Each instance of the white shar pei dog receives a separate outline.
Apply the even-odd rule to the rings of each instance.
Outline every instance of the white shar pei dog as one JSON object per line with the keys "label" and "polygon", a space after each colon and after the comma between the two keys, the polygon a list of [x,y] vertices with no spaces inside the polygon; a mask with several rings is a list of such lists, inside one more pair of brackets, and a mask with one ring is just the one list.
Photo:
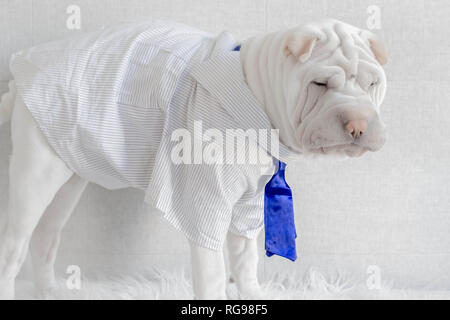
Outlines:
{"label": "white shar pei dog", "polygon": [[[172,150],[178,146],[174,134],[181,128],[190,131],[200,124],[210,132],[223,132],[227,129],[278,129],[277,148],[266,148],[259,142],[269,159],[279,159],[288,164],[302,155],[315,154],[321,156],[359,157],[367,151],[378,151],[385,142],[385,130],[379,114],[386,88],[386,78],[382,66],[388,61],[385,46],[371,33],[335,20],[321,22],[252,37],[241,43],[235,41],[228,32],[212,35],[179,24],[163,21],[128,24],[113,27],[71,39],[40,45],[13,55],[10,68],[14,76],[0,106],[0,124],[11,120],[12,144],[9,177],[9,205],[6,224],[0,231],[0,298],[14,298],[14,281],[30,248],[37,290],[44,293],[55,286],[54,264],[61,231],[89,181],[111,189],[134,187],[146,191],[146,201],[164,213],[164,217],[187,237],[191,245],[194,295],[199,299],[226,299],[226,278],[222,248],[226,241],[229,251],[231,275],[243,297],[257,297],[260,291],[257,275],[258,254],[255,237],[264,226],[264,186],[271,177],[259,167],[238,163],[191,163],[174,160]],[[273,161],[267,168],[274,171],[278,162]]]}

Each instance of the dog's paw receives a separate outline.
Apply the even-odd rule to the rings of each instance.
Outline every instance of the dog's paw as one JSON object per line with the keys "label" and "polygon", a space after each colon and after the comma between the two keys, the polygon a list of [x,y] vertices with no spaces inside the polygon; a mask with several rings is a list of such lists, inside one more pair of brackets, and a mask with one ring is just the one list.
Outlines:
{"label": "dog's paw", "polygon": [[239,294],[239,298],[245,300],[259,300],[264,299],[265,295],[265,291],[264,290],[258,283],[258,285],[252,284],[254,285],[245,286],[238,289]]}
{"label": "dog's paw", "polygon": [[53,299],[51,298],[55,296],[55,293],[59,288],[58,282],[53,279],[44,282],[42,281],[36,281],[35,286],[35,294],[37,299],[47,300],[48,299]]}
{"label": "dog's paw", "polygon": [[55,294],[58,290],[58,287],[48,287],[44,288],[36,288],[35,293],[36,298],[42,300],[52,300],[57,295]]}

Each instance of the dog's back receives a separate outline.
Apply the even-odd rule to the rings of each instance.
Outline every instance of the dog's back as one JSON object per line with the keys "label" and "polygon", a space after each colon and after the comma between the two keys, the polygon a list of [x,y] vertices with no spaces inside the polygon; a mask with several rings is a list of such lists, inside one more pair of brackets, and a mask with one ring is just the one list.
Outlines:
{"label": "dog's back", "polygon": [[11,70],[15,78],[18,91],[50,144],[70,168],[82,177],[109,189],[132,187],[145,190],[148,185],[155,156],[159,146],[166,115],[175,90],[198,51],[209,45],[213,37],[201,31],[177,23],[165,21],[132,23],[109,27],[99,31],[59,41],[44,44],[15,54],[11,61]]}

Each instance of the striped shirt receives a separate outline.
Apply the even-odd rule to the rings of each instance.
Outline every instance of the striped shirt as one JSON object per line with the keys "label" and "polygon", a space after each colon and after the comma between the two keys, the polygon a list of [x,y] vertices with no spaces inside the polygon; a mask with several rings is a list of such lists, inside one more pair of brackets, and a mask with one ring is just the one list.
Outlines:
{"label": "striped shirt", "polygon": [[[109,189],[132,187],[146,190],[146,201],[161,211],[166,219],[195,244],[215,250],[221,249],[228,230],[250,238],[255,237],[263,226],[264,216],[264,187],[273,171],[273,165],[222,163],[207,164],[177,163],[173,161],[173,151],[179,142],[173,139],[173,133],[181,128],[192,134],[192,144],[203,138],[195,136],[195,125],[200,122],[204,133],[210,128],[225,134],[228,129],[256,130],[265,129],[269,134],[271,127],[270,122],[245,83],[238,52],[231,51],[238,44],[227,31],[216,36],[182,25],[166,21],[156,21],[121,25],[74,38],[41,45],[15,54],[11,60],[11,68],[19,92],[49,143],[72,170],[85,179]],[[293,156],[292,152],[280,143],[277,156],[282,159]],[[258,144],[258,148],[271,155],[272,149]]]}

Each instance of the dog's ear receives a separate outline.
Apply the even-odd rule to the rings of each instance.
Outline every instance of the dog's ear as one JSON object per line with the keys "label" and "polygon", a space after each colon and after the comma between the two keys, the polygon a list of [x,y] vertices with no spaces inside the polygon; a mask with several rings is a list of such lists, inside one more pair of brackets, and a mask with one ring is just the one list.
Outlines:
{"label": "dog's ear", "polygon": [[312,52],[316,44],[319,39],[317,36],[305,34],[298,32],[292,34],[287,37],[287,39],[284,50],[285,52],[285,56],[293,55],[295,57],[302,63],[306,61],[310,58]]}
{"label": "dog's ear", "polygon": [[383,41],[375,37],[376,38],[369,39],[369,41],[370,47],[380,65],[385,65],[388,61],[388,57],[389,55],[386,47]]}
{"label": "dog's ear", "polygon": [[385,44],[384,43],[381,39],[371,32],[365,31],[365,37],[367,40],[370,48],[379,64],[383,66],[384,65],[388,62],[388,58],[389,56],[388,51]]}

